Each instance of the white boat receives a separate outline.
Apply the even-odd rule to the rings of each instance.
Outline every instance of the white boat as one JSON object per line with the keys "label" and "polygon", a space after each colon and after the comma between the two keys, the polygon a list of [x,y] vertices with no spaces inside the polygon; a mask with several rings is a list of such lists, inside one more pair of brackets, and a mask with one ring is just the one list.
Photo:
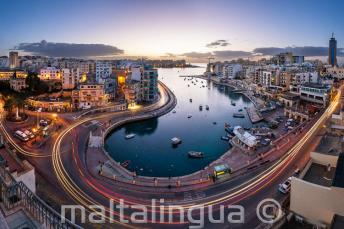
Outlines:
{"label": "white boat", "polygon": [[188,118],[191,118],[193,116],[190,114],[189,113]]}
{"label": "white boat", "polygon": [[176,137],[174,137],[171,139],[172,145],[177,145],[181,143],[182,141],[182,140]]}
{"label": "white boat", "polygon": [[129,134],[125,136],[125,139],[130,139],[135,137],[137,135],[135,134]]}
{"label": "white boat", "polygon": [[189,151],[188,154],[189,158],[203,158],[204,157],[204,153],[202,152],[193,151]]}

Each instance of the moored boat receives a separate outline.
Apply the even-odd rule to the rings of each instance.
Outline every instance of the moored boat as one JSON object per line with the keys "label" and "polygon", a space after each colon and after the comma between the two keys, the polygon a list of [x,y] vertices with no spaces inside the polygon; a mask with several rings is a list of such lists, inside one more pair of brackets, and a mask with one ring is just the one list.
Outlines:
{"label": "moored boat", "polygon": [[176,137],[174,137],[171,139],[172,145],[177,145],[182,143],[182,140]]}
{"label": "moored boat", "polygon": [[189,151],[188,154],[189,158],[203,158],[204,157],[204,153],[202,152],[193,151]]}
{"label": "moored boat", "polygon": [[125,136],[125,139],[130,139],[135,137],[137,135],[135,134],[129,134]]}
{"label": "moored boat", "polygon": [[234,113],[233,116],[235,118],[243,118],[246,116],[244,114],[240,113]]}

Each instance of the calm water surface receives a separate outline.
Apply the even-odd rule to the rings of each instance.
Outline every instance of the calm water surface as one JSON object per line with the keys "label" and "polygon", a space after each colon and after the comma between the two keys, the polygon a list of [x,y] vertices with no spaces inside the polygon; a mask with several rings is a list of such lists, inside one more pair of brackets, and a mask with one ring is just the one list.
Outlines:
{"label": "calm water surface", "polygon": [[[116,161],[122,162],[130,160],[130,164],[127,168],[132,171],[136,171],[137,175],[142,175],[158,177],[180,176],[192,173],[203,168],[226,152],[230,147],[227,142],[219,139],[226,134],[224,130],[224,123],[229,123],[232,125],[240,125],[246,127],[250,127],[251,125],[244,107],[252,106],[251,102],[245,97],[240,94],[233,93],[230,87],[217,86],[205,80],[197,79],[196,86],[178,75],[183,75],[202,74],[205,70],[204,66],[200,68],[172,69],[159,69],[159,78],[163,82],[173,91],[177,98],[177,105],[175,109],[175,113],[171,112],[161,117],[143,121],[127,124],[116,130],[108,136],[105,142],[105,148]],[[188,151],[203,151],[205,156],[203,159],[189,159],[187,155]],[[182,144],[175,148],[172,147],[170,139],[174,137],[182,138]],[[237,112],[242,108],[246,118],[233,118],[232,115]],[[135,138],[126,140],[124,136],[131,133],[136,134]],[[205,110],[205,105],[209,105],[210,111]],[[203,105],[203,111],[199,111],[199,105]],[[231,101],[235,102],[237,106],[231,106]],[[192,118],[186,118],[190,114]],[[192,103],[188,102],[191,97]],[[203,84],[208,87],[202,87]],[[213,122],[217,123],[215,126]]]}

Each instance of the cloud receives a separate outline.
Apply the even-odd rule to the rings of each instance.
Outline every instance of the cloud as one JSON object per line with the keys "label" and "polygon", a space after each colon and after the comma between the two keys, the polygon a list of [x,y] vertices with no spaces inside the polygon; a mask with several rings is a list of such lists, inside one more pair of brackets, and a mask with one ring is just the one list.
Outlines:
{"label": "cloud", "polygon": [[212,56],[213,54],[210,52],[203,53],[201,52],[187,52],[189,53],[184,53],[179,55],[182,56],[189,58],[207,58]]}
{"label": "cloud", "polygon": [[226,59],[226,58],[230,59],[235,58],[239,58],[248,57],[252,55],[252,52],[242,51],[224,50],[222,51],[214,51],[213,53],[216,58],[222,59]]}
{"label": "cloud", "polygon": [[231,44],[226,40],[217,40],[208,44],[206,44],[206,47],[210,48],[225,47]]}
{"label": "cloud", "polygon": [[32,53],[36,55],[41,55],[55,57],[78,57],[99,56],[107,56],[123,54],[124,51],[114,46],[107,45],[101,44],[85,44],[63,43],[58,43],[48,42],[44,40],[38,43],[21,43],[14,49]]}
{"label": "cloud", "polygon": [[[282,52],[291,52],[295,55],[300,55],[312,57],[313,56],[327,56],[328,54],[328,47],[324,47],[306,46],[302,46],[298,47],[294,46],[295,47],[276,48],[278,47],[267,47],[257,48],[253,50],[253,53],[257,54],[266,55],[275,55]],[[344,49],[342,48],[338,48],[337,51],[337,55],[340,56],[344,56]]]}

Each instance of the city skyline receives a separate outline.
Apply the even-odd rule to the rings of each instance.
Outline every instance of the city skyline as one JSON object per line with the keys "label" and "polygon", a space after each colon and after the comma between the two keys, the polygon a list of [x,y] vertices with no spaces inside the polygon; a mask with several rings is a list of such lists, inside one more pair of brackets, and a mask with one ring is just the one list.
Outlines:
{"label": "city skyline", "polygon": [[[244,57],[253,57],[258,54],[265,55],[273,55],[286,50],[308,57],[320,56],[326,58],[328,51],[327,42],[333,31],[338,42],[338,63],[342,62],[340,57],[344,55],[341,40],[344,40],[344,33],[340,28],[339,22],[344,19],[340,12],[342,1],[332,1],[330,5],[318,0],[310,5],[307,1],[272,2],[268,0],[263,3],[254,1],[237,2],[229,1],[174,1],[173,3],[166,1],[159,2],[155,1],[70,1],[49,2],[49,7],[44,7],[48,1],[27,2],[23,1],[3,1],[2,5],[7,9],[3,15],[3,19],[0,23],[0,29],[7,32],[0,39],[0,55],[8,55],[8,51],[16,48],[27,53],[51,56],[82,57],[109,57],[116,58],[138,56],[162,58],[184,58],[190,61],[204,61],[211,55],[220,60]],[[43,50],[49,44],[49,51]],[[297,8],[291,6],[298,4]]]}

